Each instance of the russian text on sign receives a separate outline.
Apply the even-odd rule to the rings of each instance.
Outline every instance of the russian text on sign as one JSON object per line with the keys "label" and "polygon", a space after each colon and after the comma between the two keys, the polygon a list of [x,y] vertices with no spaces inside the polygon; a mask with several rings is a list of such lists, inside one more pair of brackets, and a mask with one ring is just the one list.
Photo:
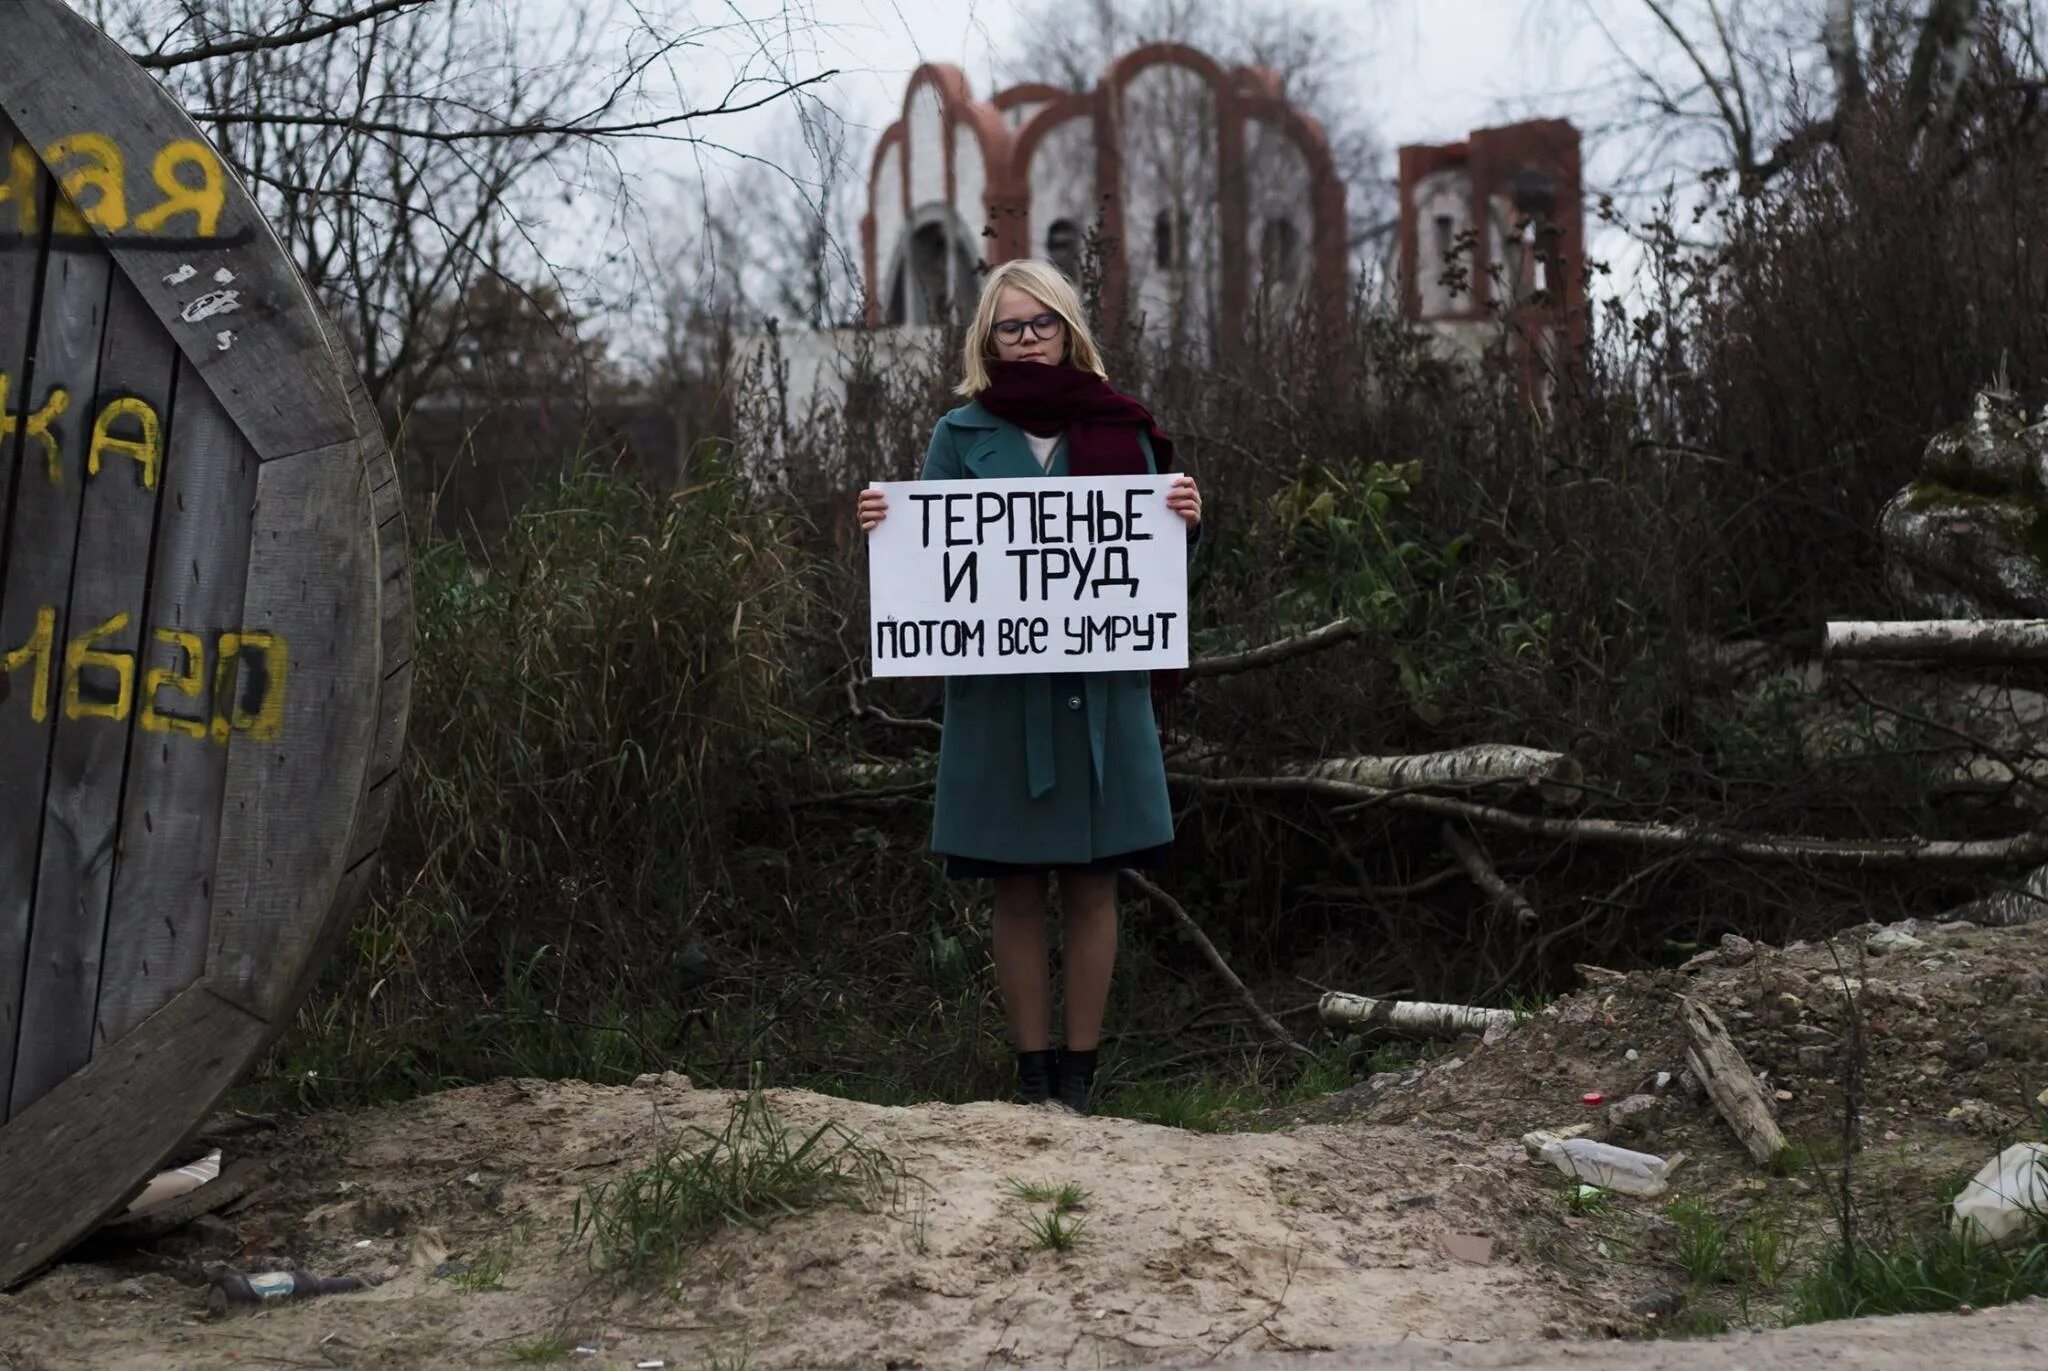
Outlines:
{"label": "russian text on sign", "polygon": [[1118,476],[879,483],[893,513],[869,536],[872,666],[877,677],[1155,669],[1186,666],[1186,524],[1164,503],[1171,476]]}

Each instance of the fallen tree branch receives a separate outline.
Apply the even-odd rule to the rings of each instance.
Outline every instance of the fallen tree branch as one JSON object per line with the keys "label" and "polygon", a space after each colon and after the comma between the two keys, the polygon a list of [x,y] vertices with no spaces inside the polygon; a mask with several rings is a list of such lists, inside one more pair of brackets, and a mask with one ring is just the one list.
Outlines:
{"label": "fallen tree branch", "polygon": [[1533,907],[1520,892],[1503,880],[1481,847],[1466,835],[1453,823],[1446,821],[1441,828],[1441,838],[1446,848],[1456,857],[1472,880],[1492,900],[1496,907],[1513,913],[1519,925],[1526,929],[1536,926],[1539,917]]}
{"label": "fallen tree branch", "polygon": [[2048,661],[2048,619],[1932,619],[1890,622],[1858,621],[1829,622],[1823,646],[1823,659],[1930,659],[1944,662],[2005,663]]}
{"label": "fallen tree branch", "polygon": [[1426,1002],[1377,999],[1333,991],[1323,994],[1317,1009],[1324,1024],[1331,1026],[1383,1025],[1425,1037],[1454,1037],[1469,1033],[1483,1033],[1495,1027],[1512,1028],[1517,1018],[1511,1010]]}
{"label": "fallen tree branch", "polygon": [[1313,1057],[1313,1051],[1299,1042],[1269,1013],[1264,1009],[1227,963],[1197,923],[1171,895],[1135,870],[1122,867],[1119,874],[1172,915],[1218,973],[1271,1036],[1291,1051]]}
{"label": "fallen tree branch", "polygon": [[1346,642],[1362,634],[1365,626],[1357,620],[1346,617],[1306,633],[1243,651],[1191,660],[1184,674],[1190,678],[1229,674],[1266,667]]}
{"label": "fallen tree branch", "polygon": [[850,710],[856,717],[869,718],[884,725],[941,735],[944,729],[939,721],[925,719],[907,719],[892,715],[878,706],[868,703],[861,697],[859,689],[862,682],[849,678],[845,687]]}
{"label": "fallen tree branch", "polygon": [[1730,1037],[1724,1024],[1709,1006],[1690,997],[1680,997],[1681,1011],[1688,1038],[1687,1063],[1717,1108],[1757,1163],[1769,1167],[1789,1145],[1772,1117],[1762,1087]]}
{"label": "fallen tree branch", "polygon": [[1301,794],[1368,806],[1384,806],[1468,821],[1535,837],[1612,843],[1651,850],[1694,850],[1728,856],[1881,869],[1899,868],[1917,864],[1968,866],[2038,865],[2048,861],[2048,832],[2036,831],[1998,839],[1956,840],[1919,839],[1846,841],[1773,835],[1751,836],[1705,826],[1527,815],[1487,804],[1432,794],[1392,791],[1353,783],[1302,777],[1213,777],[1169,771],[1168,783],[1185,788],[1220,793],[1252,792]]}

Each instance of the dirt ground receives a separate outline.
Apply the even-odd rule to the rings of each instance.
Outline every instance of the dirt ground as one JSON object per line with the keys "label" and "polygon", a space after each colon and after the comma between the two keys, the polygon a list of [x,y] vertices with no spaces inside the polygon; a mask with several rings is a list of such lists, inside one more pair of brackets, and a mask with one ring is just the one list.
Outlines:
{"label": "dirt ground", "polygon": [[[2048,1081],[2048,926],[2017,930],[1913,929],[1922,945],[1868,957],[1866,929],[1829,947],[1731,948],[1686,971],[1602,978],[1489,1044],[1468,1043],[1401,1077],[1379,1077],[1295,1111],[1243,1121],[1269,1130],[1208,1134],[996,1104],[884,1108],[791,1091],[767,1094],[780,1121],[804,1133],[831,1118],[902,1165],[896,1194],[859,1212],[837,1206],[713,1238],[678,1283],[647,1291],[598,1274],[571,1238],[585,1188],[646,1164],[664,1134],[725,1125],[735,1097],[665,1074],[622,1087],[507,1080],[354,1115],[317,1117],[237,1146],[270,1154],[274,1177],[236,1207],[137,1252],[89,1252],[0,1299],[0,1368],[513,1365],[556,1353],[574,1365],[700,1368],[1094,1366],[1242,1360],[1248,1365],[1295,1364],[1311,1349],[1351,1349],[1330,1364],[1374,1366],[1916,1366],[1936,1355],[1973,1367],[2048,1365],[2048,1309],[1801,1328],[1732,1342],[1565,1343],[1668,1332],[1650,1311],[1678,1284],[1663,1201],[1622,1201],[1594,1216],[1569,1211],[1565,1178],[1528,1160],[1516,1138],[1526,1129],[1592,1121],[1602,1136],[1681,1159],[1671,1191],[1733,1214],[1768,1207],[1809,1242],[1825,1238],[1830,1144],[1839,1153],[1845,974],[1857,982],[1869,1052],[1857,1170],[1875,1214],[1975,1169],[2003,1140],[2039,1129],[2028,1108]],[[1698,995],[1721,1012],[1750,1061],[1784,1097],[1779,1120],[1812,1165],[1766,1177],[1684,1082],[1675,990]],[[187,1277],[203,1261],[378,1275],[376,1289],[217,1319]],[[1033,1251],[1015,1181],[1083,1186],[1085,1230],[1072,1252]],[[1760,1305],[1742,1321],[1775,1321]]]}

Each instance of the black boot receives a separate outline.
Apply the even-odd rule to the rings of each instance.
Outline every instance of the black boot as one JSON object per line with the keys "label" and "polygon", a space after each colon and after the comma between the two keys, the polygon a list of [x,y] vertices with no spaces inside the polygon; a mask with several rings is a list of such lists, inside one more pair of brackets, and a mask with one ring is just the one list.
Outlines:
{"label": "black boot", "polygon": [[1097,1065],[1097,1053],[1095,1049],[1080,1050],[1068,1048],[1061,1052],[1058,1059],[1057,1092],[1060,1102],[1080,1114],[1087,1114]]}
{"label": "black boot", "polygon": [[1052,1095],[1055,1072],[1056,1054],[1050,1049],[1017,1052],[1017,1102],[1029,1105],[1046,1103]]}

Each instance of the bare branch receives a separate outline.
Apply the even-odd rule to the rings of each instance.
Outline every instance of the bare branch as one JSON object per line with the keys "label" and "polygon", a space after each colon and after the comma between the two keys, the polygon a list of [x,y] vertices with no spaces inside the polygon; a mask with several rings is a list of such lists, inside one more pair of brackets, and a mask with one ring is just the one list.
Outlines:
{"label": "bare branch", "polygon": [[1464,868],[1472,880],[1499,908],[1513,913],[1519,925],[1525,928],[1534,927],[1538,921],[1537,911],[1521,893],[1502,879],[1484,850],[1453,823],[1446,821],[1440,831],[1443,843]]}
{"label": "bare branch", "polygon": [[1311,631],[1240,652],[1212,656],[1191,661],[1185,673],[1188,677],[1223,675],[1270,666],[1346,642],[1364,633],[1364,624],[1346,617]]}
{"label": "bare branch", "polygon": [[308,27],[274,34],[251,35],[243,38],[208,43],[171,53],[130,54],[134,61],[148,69],[165,70],[205,60],[280,49],[310,43],[385,16],[404,12],[431,3],[436,0],[377,0],[364,8]]}
{"label": "bare branch", "polygon": [[1918,865],[1963,867],[2038,864],[2048,860],[2048,832],[2035,831],[2004,838],[1968,840],[1911,839],[1846,841],[1783,835],[1745,835],[1706,825],[1527,815],[1484,804],[1434,794],[1393,792],[1344,782],[1286,777],[1250,777],[1223,779],[1169,772],[1169,783],[1185,788],[1220,793],[1242,792],[1292,793],[1395,808],[1465,820],[1527,835],[1571,841],[1605,842],[1651,850],[1683,850],[1732,857],[1867,869],[1895,869]]}
{"label": "bare branch", "polygon": [[1124,868],[1118,873],[1168,912],[1195,943],[1208,961],[1271,1036],[1289,1050],[1312,1058],[1315,1053],[1298,1041],[1269,1013],[1264,1009],[1224,959],[1200,927],[1172,896],[1135,870]]}
{"label": "bare branch", "polygon": [[738,104],[729,103],[643,120],[609,124],[588,123],[580,120],[531,122],[442,129],[404,125],[354,116],[285,113],[262,111],[200,110],[190,112],[195,120],[226,125],[254,125],[320,128],[449,144],[482,140],[525,139],[553,136],[593,139],[645,136],[697,120],[753,110],[840,75],[836,69],[784,84],[760,98]]}
{"label": "bare branch", "polygon": [[1755,166],[1754,147],[1755,131],[1744,114],[1731,102],[1725,81],[1706,61],[1702,53],[1665,5],[1656,0],[1642,1],[1671,36],[1697,72],[1714,101],[1729,137],[1738,168],[1745,176],[1751,174]]}

